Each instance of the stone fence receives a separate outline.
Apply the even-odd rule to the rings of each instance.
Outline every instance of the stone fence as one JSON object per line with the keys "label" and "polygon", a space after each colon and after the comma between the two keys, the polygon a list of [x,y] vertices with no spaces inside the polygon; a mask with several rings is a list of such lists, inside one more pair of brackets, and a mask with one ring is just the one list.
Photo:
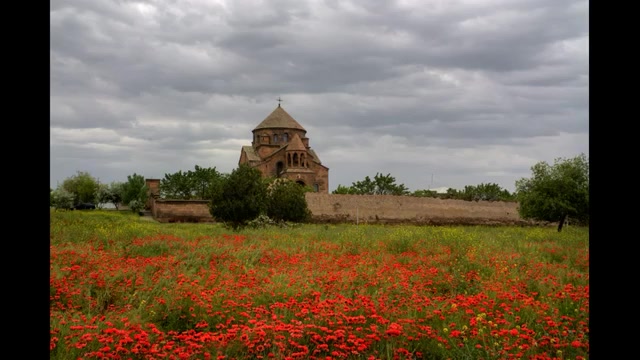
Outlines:
{"label": "stone fence", "polygon": [[[514,202],[469,201],[422,197],[383,195],[355,195],[306,193],[307,204],[312,214],[312,222],[319,223],[387,224],[478,225],[532,225],[532,222],[521,219],[518,213],[518,204]],[[208,201],[202,200],[175,200],[161,199],[156,196],[152,196],[148,205],[154,218],[161,222],[213,222],[214,220],[209,212]]]}

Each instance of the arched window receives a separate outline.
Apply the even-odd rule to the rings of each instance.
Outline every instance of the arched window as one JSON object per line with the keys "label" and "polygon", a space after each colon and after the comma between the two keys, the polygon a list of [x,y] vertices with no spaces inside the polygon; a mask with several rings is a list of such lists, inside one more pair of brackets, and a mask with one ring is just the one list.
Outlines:
{"label": "arched window", "polygon": [[316,184],[314,184],[314,190],[315,192],[319,192],[319,186],[316,182]]}
{"label": "arched window", "polygon": [[278,161],[276,165],[276,177],[279,177],[282,171],[283,171],[284,165],[282,161]]}
{"label": "arched window", "polygon": [[273,135],[273,140],[274,144],[278,143],[278,135],[276,134]]}
{"label": "arched window", "polygon": [[293,155],[293,166],[295,167],[299,166],[299,162],[298,155],[299,154],[295,153]]}
{"label": "arched window", "polygon": [[283,142],[287,143],[288,141],[288,133],[284,133],[283,136]]}

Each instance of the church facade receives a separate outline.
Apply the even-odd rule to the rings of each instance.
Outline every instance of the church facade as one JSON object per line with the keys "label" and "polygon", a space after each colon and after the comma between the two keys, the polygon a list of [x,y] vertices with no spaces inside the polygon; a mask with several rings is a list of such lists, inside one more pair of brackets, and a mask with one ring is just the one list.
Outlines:
{"label": "church facade", "polygon": [[258,125],[252,130],[253,136],[252,145],[242,147],[238,165],[246,163],[252,167],[259,169],[264,177],[286,178],[297,182],[302,185],[310,186],[317,193],[328,193],[328,174],[329,168],[323,165],[314,150],[309,145],[309,139],[306,135],[306,130],[291,116],[280,105]]}

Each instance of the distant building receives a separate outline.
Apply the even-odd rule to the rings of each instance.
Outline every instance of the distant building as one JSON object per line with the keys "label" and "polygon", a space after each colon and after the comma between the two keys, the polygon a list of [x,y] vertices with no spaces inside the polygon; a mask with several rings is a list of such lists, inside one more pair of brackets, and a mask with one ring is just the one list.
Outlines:
{"label": "distant building", "polygon": [[440,187],[436,188],[432,188],[428,190],[433,191],[434,191],[438,194],[446,194],[447,192],[450,188],[448,187]]}
{"label": "distant building", "polygon": [[314,150],[309,147],[309,139],[306,135],[306,130],[278,104],[278,107],[257,126],[252,130],[253,136],[252,146],[242,146],[239,162],[239,165],[247,163],[251,166],[260,170],[263,176],[268,177],[286,178],[295,181],[300,184],[312,187],[315,192],[328,193],[328,174],[329,168],[323,165]]}

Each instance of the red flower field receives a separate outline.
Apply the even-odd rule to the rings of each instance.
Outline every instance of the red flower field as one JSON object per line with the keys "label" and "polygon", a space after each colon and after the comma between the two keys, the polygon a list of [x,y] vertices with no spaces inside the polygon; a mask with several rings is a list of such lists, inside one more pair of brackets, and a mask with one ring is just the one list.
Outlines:
{"label": "red flower field", "polygon": [[569,228],[559,234],[552,228],[530,228],[334,226],[330,228],[310,225],[292,229],[252,230],[233,235],[219,226],[191,224],[192,229],[166,224],[140,224],[136,218],[117,219],[107,215],[52,214],[50,257],[50,359],[553,359],[587,359],[589,355],[589,276],[588,229]]}

